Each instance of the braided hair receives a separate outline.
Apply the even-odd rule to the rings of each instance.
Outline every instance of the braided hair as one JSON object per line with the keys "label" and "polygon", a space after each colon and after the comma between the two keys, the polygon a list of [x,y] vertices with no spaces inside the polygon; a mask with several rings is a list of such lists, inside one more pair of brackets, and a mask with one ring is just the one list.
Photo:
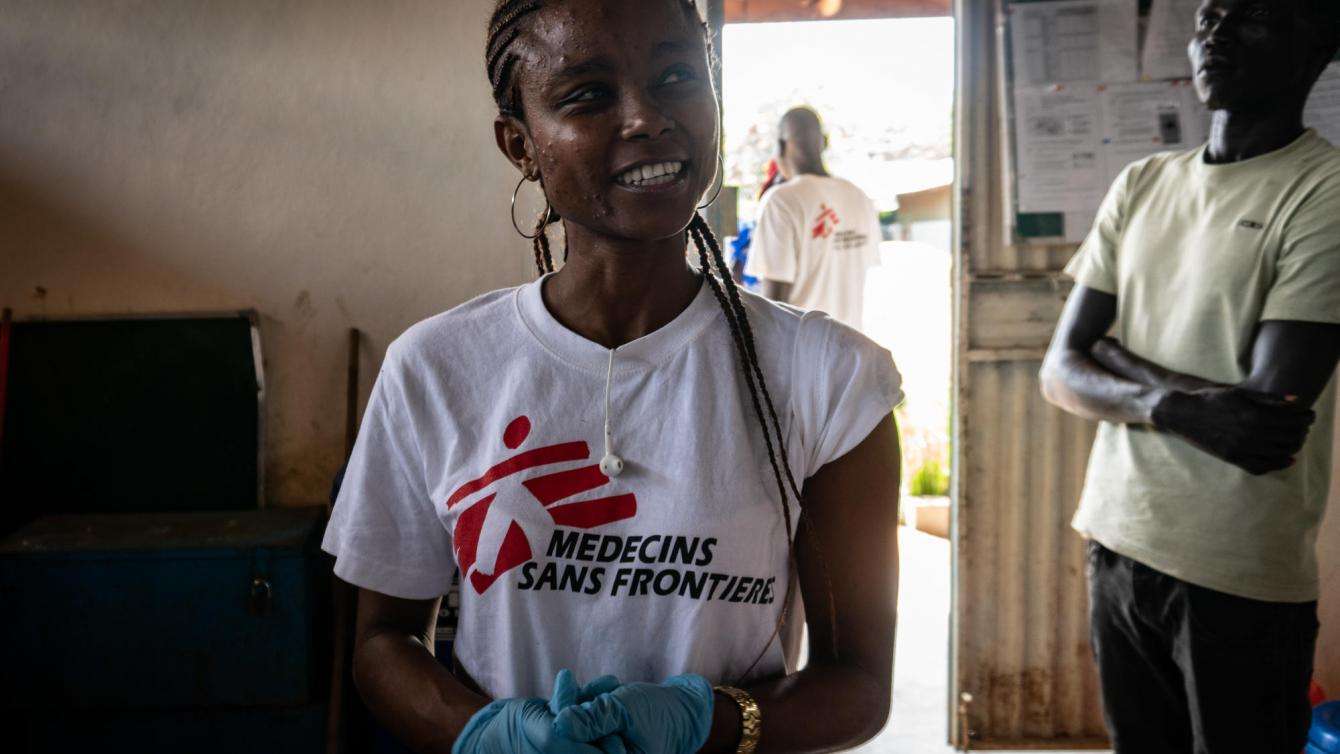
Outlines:
{"label": "braided hair", "polygon": [[[754,334],[736,283],[724,258],[719,241],[701,214],[695,212],[686,232],[696,248],[700,268],[727,321],[754,411],[760,427],[779,494],[789,549],[788,562],[795,573],[795,529],[788,500],[794,499],[799,507],[801,495],[789,462],[785,440],[775,406],[759,363]],[[519,57],[514,44],[526,31],[525,22],[544,7],[544,0],[499,0],[490,22],[485,52],[485,63],[495,102],[501,114],[525,119],[514,76]],[[547,205],[537,218],[533,246],[537,271],[542,275],[555,271],[551,246],[544,230],[561,218]],[[788,579],[788,586],[777,625],[759,654],[740,677],[745,678],[764,656],[789,616],[794,596],[794,579]],[[815,550],[828,585],[830,637],[835,655],[837,633],[831,581],[816,540]],[[705,35],[709,58],[713,55],[710,31],[699,15],[695,0],[678,0],[686,13],[691,13]],[[809,523],[802,506],[801,523]],[[564,260],[568,256],[565,241]]]}

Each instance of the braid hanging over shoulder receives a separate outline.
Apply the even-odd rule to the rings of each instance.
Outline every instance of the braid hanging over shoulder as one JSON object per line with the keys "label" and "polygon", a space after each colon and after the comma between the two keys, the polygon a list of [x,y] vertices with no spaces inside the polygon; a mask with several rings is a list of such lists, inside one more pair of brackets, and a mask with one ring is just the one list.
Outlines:
{"label": "braid hanging over shoulder", "polygon": [[[801,522],[809,526],[809,518],[801,503],[800,491],[790,466],[784,435],[759,362],[752,328],[729,266],[725,261],[717,238],[704,218],[696,213],[688,228],[690,238],[696,247],[704,279],[713,292],[727,319],[754,410],[762,430],[770,463],[778,489],[788,541],[789,559],[793,573],[797,571],[794,529],[789,501],[794,498],[799,509]],[[832,653],[838,655],[836,611],[831,579],[821,544],[815,536],[810,542],[827,586],[828,627]],[[793,604],[795,581],[790,579],[777,625],[772,636],[746,671],[740,675],[744,679],[762,659],[788,618]],[[765,403],[771,426],[764,416]],[[773,432],[776,439],[776,448],[773,442]]]}

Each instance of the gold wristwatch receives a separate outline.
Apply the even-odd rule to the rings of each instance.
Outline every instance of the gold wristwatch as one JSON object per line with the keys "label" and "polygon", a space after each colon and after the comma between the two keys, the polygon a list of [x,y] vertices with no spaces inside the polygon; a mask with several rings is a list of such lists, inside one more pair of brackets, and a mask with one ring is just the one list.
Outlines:
{"label": "gold wristwatch", "polygon": [[738,706],[741,712],[742,732],[740,741],[736,750],[737,754],[753,754],[758,746],[762,731],[761,711],[758,704],[750,694],[738,688],[727,686],[716,686],[715,690],[729,696]]}

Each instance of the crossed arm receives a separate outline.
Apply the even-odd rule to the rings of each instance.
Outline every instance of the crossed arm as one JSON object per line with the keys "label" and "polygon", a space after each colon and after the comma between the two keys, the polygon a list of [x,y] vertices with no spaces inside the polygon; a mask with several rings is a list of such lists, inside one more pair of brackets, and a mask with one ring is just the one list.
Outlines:
{"label": "crossed arm", "polygon": [[1041,370],[1042,391],[1050,403],[1084,418],[1120,423],[1147,425],[1184,439],[1208,453],[1257,475],[1288,468],[1304,443],[1315,416],[1311,408],[1329,382],[1340,356],[1340,325],[1290,321],[1262,321],[1255,337],[1248,377],[1237,385],[1226,385],[1173,371],[1130,352],[1106,334],[1116,318],[1117,297],[1081,285],[1075,288],[1067,303]]}
{"label": "crossed arm", "polygon": [[[876,735],[886,722],[891,697],[897,579],[897,515],[900,455],[895,420],[890,415],[857,447],[804,482],[803,501],[811,525],[797,529],[797,563],[810,631],[810,663],[800,672],[747,687],[762,710],[761,752],[822,752],[849,748]],[[417,752],[447,752],[473,714],[490,702],[447,672],[430,653],[437,601],[404,600],[361,589],[359,601],[353,674],[360,692],[373,714]],[[704,752],[733,752],[740,737],[740,715],[734,702],[718,693],[713,706],[714,718]]]}

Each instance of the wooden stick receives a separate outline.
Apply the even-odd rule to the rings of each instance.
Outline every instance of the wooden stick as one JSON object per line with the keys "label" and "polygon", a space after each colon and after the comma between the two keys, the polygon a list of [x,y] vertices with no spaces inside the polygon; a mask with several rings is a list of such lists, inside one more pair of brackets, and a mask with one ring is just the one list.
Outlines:
{"label": "wooden stick", "polygon": [[3,439],[5,419],[5,408],[7,404],[7,385],[9,369],[11,336],[12,330],[12,309],[4,308],[0,318],[0,457],[3,453]]}
{"label": "wooden stick", "polygon": [[[332,667],[326,741],[326,754],[340,754],[346,750],[347,722],[350,707],[348,696],[348,681],[352,648],[351,643],[356,607],[356,593],[352,586],[332,574],[333,625]],[[359,358],[361,332],[356,328],[350,328],[348,335],[348,354],[346,391],[345,458],[346,464],[352,452],[357,433],[358,417]]]}
{"label": "wooden stick", "polygon": [[357,434],[358,414],[359,362],[361,332],[356,328],[350,328],[348,335],[349,341],[346,393],[345,453],[346,461],[352,453]]}

